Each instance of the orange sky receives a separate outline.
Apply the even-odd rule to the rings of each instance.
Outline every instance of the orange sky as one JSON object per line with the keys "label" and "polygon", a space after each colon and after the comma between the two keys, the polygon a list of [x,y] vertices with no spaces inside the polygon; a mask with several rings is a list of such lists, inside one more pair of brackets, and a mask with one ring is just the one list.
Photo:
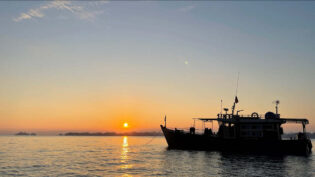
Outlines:
{"label": "orange sky", "polygon": [[[164,115],[167,114],[167,125],[170,127],[178,127],[187,128],[193,124],[192,117],[215,117],[220,110],[220,97],[214,96],[214,92],[209,92],[208,94],[201,97],[194,92],[175,93],[174,90],[164,94],[157,92],[150,97],[145,91],[140,90],[136,92],[130,87],[129,91],[115,93],[114,91],[102,93],[96,92],[81,94],[72,92],[72,94],[52,93],[43,93],[43,95],[35,97],[31,94],[19,97],[18,101],[12,103],[6,107],[11,109],[4,109],[3,102],[1,111],[2,117],[8,117],[0,125],[1,132],[28,131],[33,131],[37,132],[46,131],[58,132],[71,131],[89,131],[93,132],[100,131],[113,131],[117,132],[130,131],[159,131],[159,125],[164,123]],[[271,101],[264,99],[259,96],[245,97],[245,93],[241,92],[239,98],[240,102],[237,105],[237,109],[245,109],[244,114],[249,114],[254,111],[262,114],[270,110],[274,112],[274,105]],[[308,117],[311,112],[304,112],[300,111],[302,108],[295,104],[293,105],[282,101],[279,107],[282,116],[297,117],[307,117],[312,122],[313,117]],[[232,99],[225,97],[223,105],[230,108],[233,98],[232,94],[226,94],[232,97]],[[300,125],[292,126],[287,126],[287,131],[292,131],[301,130]],[[128,129],[122,127],[125,122],[129,123]],[[311,123],[307,130],[315,130]],[[201,128],[201,123],[196,123],[197,128]],[[38,93],[35,89],[32,93]],[[255,100],[262,100],[260,103]],[[214,127],[218,127],[215,122]],[[211,123],[207,125],[211,128]]]}

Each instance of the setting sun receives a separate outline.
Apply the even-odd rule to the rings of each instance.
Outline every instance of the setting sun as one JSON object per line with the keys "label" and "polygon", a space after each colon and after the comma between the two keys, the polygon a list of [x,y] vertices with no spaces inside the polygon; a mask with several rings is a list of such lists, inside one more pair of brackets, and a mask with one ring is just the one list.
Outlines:
{"label": "setting sun", "polygon": [[129,127],[128,126],[128,123],[124,123],[123,126],[125,128]]}

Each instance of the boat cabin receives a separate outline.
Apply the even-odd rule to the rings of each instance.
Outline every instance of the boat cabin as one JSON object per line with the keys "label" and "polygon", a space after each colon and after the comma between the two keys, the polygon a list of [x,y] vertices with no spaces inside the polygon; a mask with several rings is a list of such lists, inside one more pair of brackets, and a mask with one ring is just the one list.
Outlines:
{"label": "boat cabin", "polygon": [[[278,114],[278,104],[276,107],[276,113],[268,112],[264,115],[260,115],[255,112],[250,115],[245,116],[237,114],[241,111],[238,111],[235,115],[233,110],[231,115],[227,113],[228,109],[226,108],[224,109],[226,113],[224,114],[221,113],[217,115],[217,118],[193,118],[198,120],[203,121],[203,123],[209,122],[218,121],[219,125],[219,129],[216,136],[226,139],[256,139],[281,140],[281,136],[283,133],[283,129],[280,125],[287,123],[302,123],[303,133],[298,134],[298,138],[300,139],[305,137],[306,139],[305,125],[309,123],[307,119],[299,118],[280,118],[280,114]],[[206,128],[204,132],[205,135],[214,135],[211,129]],[[236,108],[234,103],[234,105],[232,109]],[[192,128],[190,132],[192,132]],[[194,133],[195,128],[193,132]]]}
{"label": "boat cabin", "polygon": [[[196,118],[199,120],[204,122],[213,121],[218,121],[219,125],[219,129],[217,135],[218,136],[224,138],[232,138],[253,139],[271,139],[280,140],[283,133],[283,128],[280,126],[288,122],[292,122],[301,123],[303,127],[303,133],[305,133],[305,125],[309,123],[307,119],[298,119],[280,118],[280,114],[275,114],[271,112],[267,112],[264,117],[264,118],[256,113],[254,113],[250,116],[244,116],[229,114],[218,114],[218,118]],[[209,131],[213,131],[210,129],[205,129],[205,134],[208,134]]]}

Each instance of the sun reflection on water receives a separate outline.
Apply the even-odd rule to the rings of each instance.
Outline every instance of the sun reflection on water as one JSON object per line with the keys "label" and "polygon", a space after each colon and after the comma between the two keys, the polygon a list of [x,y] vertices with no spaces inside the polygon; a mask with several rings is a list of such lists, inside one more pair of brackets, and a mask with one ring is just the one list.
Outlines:
{"label": "sun reflection on water", "polygon": [[124,147],[128,147],[128,138],[129,137],[125,136],[123,138],[123,145],[122,146]]}
{"label": "sun reflection on water", "polygon": [[123,142],[122,147],[120,160],[121,164],[121,169],[128,169],[132,167],[133,166],[129,164],[128,161],[128,151],[129,153],[128,137],[126,136],[123,137]]}

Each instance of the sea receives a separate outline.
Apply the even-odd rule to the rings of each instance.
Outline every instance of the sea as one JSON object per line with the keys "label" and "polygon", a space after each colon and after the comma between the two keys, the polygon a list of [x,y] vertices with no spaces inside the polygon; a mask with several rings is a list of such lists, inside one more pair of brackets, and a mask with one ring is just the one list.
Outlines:
{"label": "sea", "polygon": [[201,151],[175,150],[168,150],[164,137],[116,136],[97,137],[85,136],[0,136],[0,176],[29,176],[33,177],[58,176],[78,176],[76,177],[95,176],[176,176],[180,177],[187,176],[270,176],[295,176],[300,177],[315,176],[315,152],[308,156],[297,156],[291,155],[283,156],[253,155],[213,152]]}

